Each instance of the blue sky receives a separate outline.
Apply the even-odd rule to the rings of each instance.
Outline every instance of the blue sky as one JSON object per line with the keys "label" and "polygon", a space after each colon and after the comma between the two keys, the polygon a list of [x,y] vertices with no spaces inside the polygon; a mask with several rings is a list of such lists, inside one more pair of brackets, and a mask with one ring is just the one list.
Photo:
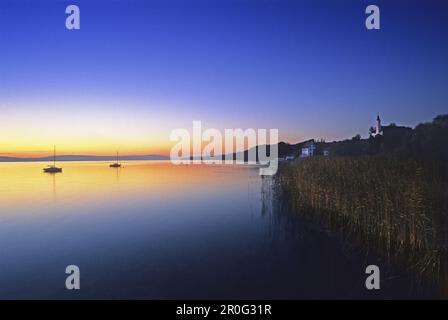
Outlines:
{"label": "blue sky", "polygon": [[[0,109],[7,123],[0,131],[0,141],[11,131],[23,146],[41,142],[38,138],[42,125],[48,129],[41,139],[70,127],[67,139],[74,139],[76,129],[104,142],[108,133],[115,129],[135,140],[138,135],[149,135],[145,143],[160,144],[174,127],[191,127],[192,120],[202,120],[205,127],[228,128],[279,128],[282,140],[293,142],[308,138],[342,139],[359,133],[365,136],[377,113],[381,114],[385,122],[413,125],[447,111],[448,91],[448,5],[441,1],[329,1],[238,0],[92,1],[19,1],[0,0]],[[69,31],[65,28],[65,6],[77,3],[81,12],[81,30]],[[381,30],[368,31],[365,27],[365,7],[369,4],[379,5],[381,12]]]}

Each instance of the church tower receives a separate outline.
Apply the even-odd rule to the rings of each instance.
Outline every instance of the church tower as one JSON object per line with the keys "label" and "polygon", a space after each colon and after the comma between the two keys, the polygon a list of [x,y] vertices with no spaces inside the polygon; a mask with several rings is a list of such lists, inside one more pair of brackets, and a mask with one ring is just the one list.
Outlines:
{"label": "church tower", "polygon": [[377,125],[370,127],[369,131],[369,135],[372,137],[376,137],[376,136],[384,134],[383,133],[383,129],[381,124],[381,120],[379,115],[378,113],[376,120],[376,124]]}
{"label": "church tower", "polygon": [[376,121],[376,125],[375,136],[382,134],[381,120],[379,115],[378,113]]}

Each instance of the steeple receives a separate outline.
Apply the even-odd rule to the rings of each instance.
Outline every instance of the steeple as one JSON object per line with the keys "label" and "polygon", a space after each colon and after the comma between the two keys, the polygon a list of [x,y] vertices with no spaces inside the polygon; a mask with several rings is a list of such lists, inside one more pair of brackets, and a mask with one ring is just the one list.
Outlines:
{"label": "steeple", "polygon": [[380,135],[382,133],[381,120],[378,112],[377,116],[376,125],[375,136]]}

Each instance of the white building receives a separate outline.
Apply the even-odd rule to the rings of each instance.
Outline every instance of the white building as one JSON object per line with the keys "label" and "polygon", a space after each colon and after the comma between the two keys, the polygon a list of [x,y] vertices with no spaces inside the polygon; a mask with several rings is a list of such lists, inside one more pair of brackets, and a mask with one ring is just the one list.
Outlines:
{"label": "white building", "polygon": [[316,145],[315,145],[314,141],[309,141],[302,147],[300,157],[303,158],[310,157],[314,155],[316,149]]}
{"label": "white building", "polygon": [[383,130],[381,124],[381,120],[379,115],[378,113],[376,121],[376,125],[374,129],[373,126],[370,131],[371,136],[375,137],[383,134]]}

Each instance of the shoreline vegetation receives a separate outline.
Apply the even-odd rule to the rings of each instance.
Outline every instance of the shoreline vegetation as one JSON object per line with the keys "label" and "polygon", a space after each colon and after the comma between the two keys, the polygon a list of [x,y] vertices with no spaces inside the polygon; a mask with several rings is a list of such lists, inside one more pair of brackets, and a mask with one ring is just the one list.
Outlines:
{"label": "shoreline vegetation", "polygon": [[421,162],[413,160],[399,159],[393,156],[355,157],[316,157],[303,160],[299,162],[286,164],[280,167],[278,179],[281,188],[291,200],[294,211],[309,216],[317,216],[324,219],[325,223],[330,229],[349,234],[367,249],[379,252],[387,261],[400,263],[419,274],[425,274],[438,281],[438,271],[441,267],[441,256],[445,253],[446,201],[443,189],[443,182],[440,176],[439,167],[436,163]]}
{"label": "shoreline vegetation", "polygon": [[[387,263],[394,264],[415,275],[438,285],[444,297],[448,296],[448,268],[447,264],[448,242],[448,159],[447,155],[448,139],[448,116],[438,116],[433,123],[419,125],[406,141],[397,145],[395,150],[373,154],[318,156],[292,161],[280,166],[276,179],[280,192],[289,199],[295,213],[320,221],[325,227],[334,232],[340,232],[348,239],[369,252],[375,252]],[[381,144],[387,137],[372,138],[362,141],[362,145],[372,145],[378,150],[382,149]]]}

